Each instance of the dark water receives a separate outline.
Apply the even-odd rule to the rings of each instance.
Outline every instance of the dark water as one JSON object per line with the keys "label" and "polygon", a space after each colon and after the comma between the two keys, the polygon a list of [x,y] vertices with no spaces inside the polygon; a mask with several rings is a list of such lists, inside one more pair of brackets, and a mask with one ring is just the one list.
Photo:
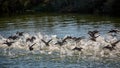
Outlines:
{"label": "dark water", "polygon": [[109,30],[113,28],[120,28],[120,19],[118,18],[109,17],[101,16],[84,15],[76,14],[39,14],[37,15],[30,15],[16,16],[8,18],[4,18],[0,19],[0,34],[5,35],[5,36],[10,35],[16,32],[17,31],[23,31],[32,33],[37,32],[41,32],[49,35],[53,35],[55,34],[61,37],[65,36],[66,35],[78,36],[82,36],[86,35],[89,30],[94,30],[96,29],[102,32],[108,31]]}
{"label": "dark water", "polygon": [[[51,35],[58,35],[59,37],[63,37],[66,35],[77,36],[85,36],[89,35],[86,33],[90,30],[99,30],[101,34],[106,33],[108,30],[113,29],[115,28],[120,29],[120,18],[111,17],[101,16],[88,15],[72,14],[37,14],[33,15],[27,15],[8,17],[10,18],[5,17],[0,19],[0,34],[5,37],[6,37],[13,34],[17,31],[22,31],[27,32],[32,34],[40,32],[44,34]],[[3,68],[26,68],[48,68],[119,68],[120,66],[120,61],[115,59],[102,58],[98,59],[91,58],[87,57],[84,59],[77,56],[78,57],[74,56],[60,57],[60,56],[55,54],[51,55],[39,54],[31,54],[14,57],[4,56],[3,57],[1,53],[0,56],[0,67]]]}

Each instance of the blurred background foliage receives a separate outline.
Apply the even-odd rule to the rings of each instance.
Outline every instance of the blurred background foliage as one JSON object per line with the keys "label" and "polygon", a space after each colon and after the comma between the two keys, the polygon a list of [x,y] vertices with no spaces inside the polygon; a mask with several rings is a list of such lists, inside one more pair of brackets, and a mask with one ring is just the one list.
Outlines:
{"label": "blurred background foliage", "polygon": [[93,14],[108,15],[120,16],[120,0],[0,0],[0,13],[1,15],[6,14],[11,15],[15,14],[19,14],[36,12],[49,12],[64,13],[78,13]]}

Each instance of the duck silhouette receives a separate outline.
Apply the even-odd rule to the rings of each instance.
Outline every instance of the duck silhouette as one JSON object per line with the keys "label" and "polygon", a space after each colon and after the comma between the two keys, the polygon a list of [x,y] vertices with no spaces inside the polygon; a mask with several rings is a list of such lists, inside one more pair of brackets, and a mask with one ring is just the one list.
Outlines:
{"label": "duck silhouette", "polygon": [[36,43],[35,43],[30,46],[29,44],[29,49],[31,52],[34,48],[33,47]]}
{"label": "duck silhouette", "polygon": [[80,51],[84,48],[79,47],[81,48],[75,47],[75,48],[71,50],[74,50]]}
{"label": "duck silhouette", "polygon": [[113,43],[111,43],[111,46],[107,45],[108,46],[103,47],[103,49],[109,49],[110,51],[115,50],[115,48],[116,44],[120,42],[120,40],[117,41]]}
{"label": "duck silhouette", "polygon": [[35,42],[33,41],[37,38],[33,36],[31,38],[27,38],[26,41],[26,42],[30,41],[28,42]]}
{"label": "duck silhouette", "polygon": [[15,40],[19,38],[19,37],[15,35],[13,36],[9,36],[8,39],[10,39]]}
{"label": "duck silhouette", "polygon": [[89,34],[91,38],[90,39],[94,41],[96,41],[96,38],[99,37],[94,35],[100,32],[96,30],[93,31],[88,31],[88,35]]}
{"label": "duck silhouette", "polygon": [[115,48],[111,46],[107,45],[108,46],[103,47],[103,49],[107,49],[111,51],[114,50],[115,50]]}
{"label": "duck silhouette", "polygon": [[112,29],[107,33],[116,33],[120,32],[120,30],[116,29]]}
{"label": "duck silhouette", "polygon": [[113,43],[111,43],[112,47],[115,47],[118,42],[119,44],[120,40],[117,41]]}
{"label": "duck silhouette", "polygon": [[49,44],[51,40],[52,42],[52,39],[50,39],[50,40],[46,42],[45,40],[41,39],[41,41],[47,46],[51,46]]}
{"label": "duck silhouette", "polygon": [[25,32],[21,32],[18,31],[15,33],[19,36],[23,36],[23,33]]}
{"label": "duck silhouette", "polygon": [[7,40],[2,44],[7,44],[5,45],[10,46],[15,42],[8,42]]}
{"label": "duck silhouette", "polygon": [[56,41],[58,42],[54,44],[56,45],[59,44],[57,45],[62,46],[63,46],[67,39],[74,39],[70,36],[68,36],[61,41]]}

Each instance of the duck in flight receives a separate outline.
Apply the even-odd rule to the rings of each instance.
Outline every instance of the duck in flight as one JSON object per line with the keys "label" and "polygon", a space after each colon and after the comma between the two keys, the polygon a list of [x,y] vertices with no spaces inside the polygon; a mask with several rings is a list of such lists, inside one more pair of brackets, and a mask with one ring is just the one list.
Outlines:
{"label": "duck in flight", "polygon": [[37,38],[33,36],[31,38],[27,38],[26,41],[26,42],[30,41],[28,42],[32,42]]}
{"label": "duck in flight", "polygon": [[75,48],[71,50],[74,50],[80,51],[84,48],[79,47],[81,48],[75,47]]}
{"label": "duck in flight", "polygon": [[41,39],[41,41],[47,46],[51,46],[49,44],[51,40],[52,42],[52,39],[50,39],[50,40],[46,42],[45,40]]}
{"label": "duck in flight", "polygon": [[19,37],[15,35],[13,36],[9,36],[8,39],[10,39],[15,40],[19,38]]}
{"label": "duck in flight", "polygon": [[63,46],[67,39],[71,39],[71,37],[67,37],[62,40],[60,41],[57,41],[57,43],[55,43],[55,45],[59,44],[57,45],[62,46]]}
{"label": "duck in flight", "polygon": [[23,36],[23,33],[25,32],[21,32],[18,31],[15,33],[19,36]]}
{"label": "duck in flight", "polygon": [[116,33],[120,32],[120,30],[116,29],[112,29],[107,33]]}
{"label": "duck in flight", "polygon": [[77,41],[82,39],[82,37],[74,37],[68,36],[63,40],[72,39],[75,41]]}
{"label": "duck in flight", "polygon": [[111,46],[107,45],[108,46],[103,47],[103,49],[107,49],[111,51],[114,50],[115,50],[115,48]]}
{"label": "duck in flight", "polygon": [[29,49],[31,52],[34,48],[33,47],[36,43],[35,43],[30,46],[29,44]]}
{"label": "duck in flight", "polygon": [[94,35],[100,32],[96,30],[93,31],[88,31],[88,35],[89,34],[91,38],[90,39],[94,41],[96,41],[96,38],[100,36],[96,36]]}
{"label": "duck in flight", "polygon": [[5,45],[10,46],[15,42],[8,42],[7,40],[2,44],[7,44]]}
{"label": "duck in flight", "polygon": [[115,47],[118,42],[119,44],[120,40],[117,41],[113,43],[111,43],[112,47]]}
{"label": "duck in flight", "polygon": [[120,42],[120,40],[117,41],[113,43],[111,43],[111,46],[107,45],[108,46],[103,47],[103,49],[109,49],[110,51],[115,50],[114,46],[115,48],[116,44]]}

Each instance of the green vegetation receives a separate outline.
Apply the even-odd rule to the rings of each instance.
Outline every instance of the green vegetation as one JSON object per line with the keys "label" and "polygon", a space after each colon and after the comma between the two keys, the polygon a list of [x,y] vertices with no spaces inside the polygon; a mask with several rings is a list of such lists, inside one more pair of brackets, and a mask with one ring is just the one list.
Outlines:
{"label": "green vegetation", "polygon": [[1,15],[3,14],[8,15],[21,14],[25,13],[44,12],[53,12],[60,13],[58,12],[63,13],[78,13],[93,14],[104,14],[118,16],[120,15],[120,7],[119,9],[120,5],[120,0],[0,0],[0,11]]}

